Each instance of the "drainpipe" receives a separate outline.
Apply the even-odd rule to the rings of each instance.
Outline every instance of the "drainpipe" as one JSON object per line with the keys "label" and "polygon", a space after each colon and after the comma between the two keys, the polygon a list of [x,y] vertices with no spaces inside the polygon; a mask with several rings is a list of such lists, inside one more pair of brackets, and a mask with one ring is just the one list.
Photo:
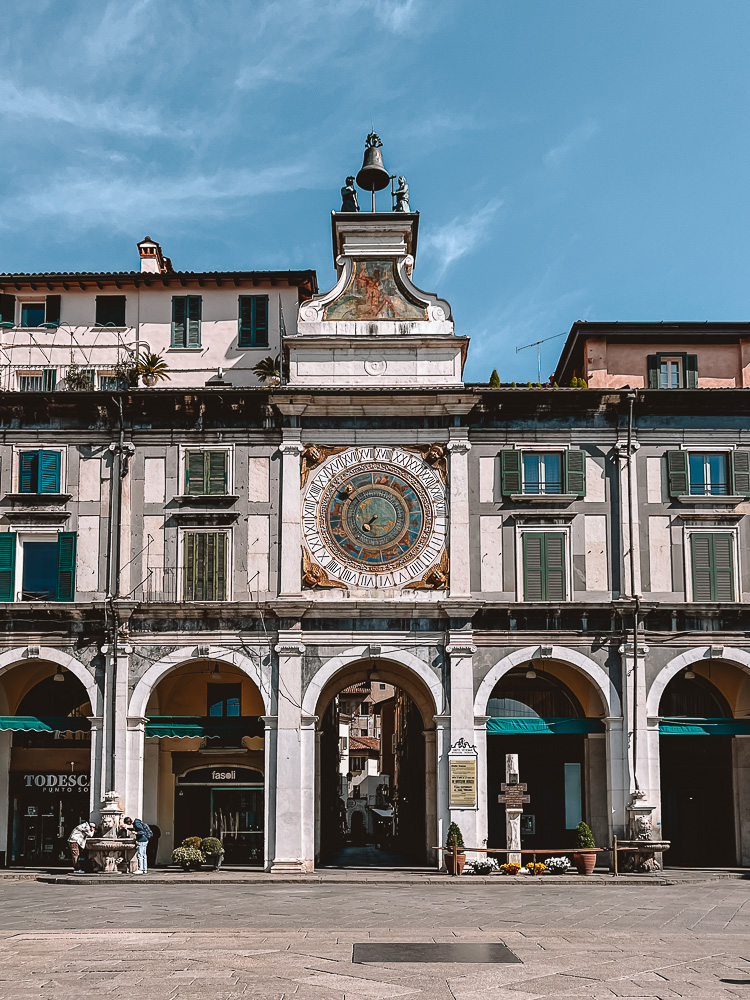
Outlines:
{"label": "drainpipe", "polygon": [[636,392],[629,392],[626,397],[629,403],[627,433],[627,477],[630,565],[630,585],[631,597],[634,602],[632,636],[634,657],[633,662],[633,690],[634,694],[632,711],[633,733],[633,775],[636,794],[640,791],[640,787],[637,774],[637,733],[638,729],[637,710],[637,693],[638,647],[640,604],[640,596],[636,592],[636,586],[634,538],[634,527],[635,523],[632,473],[633,417],[634,403],[636,399]]}

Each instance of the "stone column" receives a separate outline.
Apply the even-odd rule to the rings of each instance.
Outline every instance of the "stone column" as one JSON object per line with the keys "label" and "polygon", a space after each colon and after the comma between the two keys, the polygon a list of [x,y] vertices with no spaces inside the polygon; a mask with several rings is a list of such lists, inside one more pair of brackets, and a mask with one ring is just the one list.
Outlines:
{"label": "stone column", "polygon": [[[280,631],[275,651],[278,655],[276,752],[274,842],[271,872],[299,872],[307,870],[312,859],[305,859],[303,847],[303,784],[302,765],[303,761],[301,695],[301,680],[302,662],[305,646],[301,643],[299,633]],[[314,785],[314,775],[308,783],[311,799]]]}
{"label": "stone column", "polygon": [[[129,750],[128,723],[128,697],[129,663],[133,648],[124,642],[118,641],[116,658],[113,645],[105,645],[100,648],[106,658],[105,667],[103,745],[103,757],[102,778],[103,792],[99,799],[100,803],[108,791],[116,791],[122,796],[128,810],[133,813],[136,804],[142,810],[142,775],[132,775],[128,759]],[[137,797],[132,805],[128,799],[130,785]],[[142,749],[136,766],[142,770]]]}
{"label": "stone column", "polygon": [[468,453],[471,447],[467,428],[450,428],[450,439],[447,446],[450,455],[449,472],[449,508],[450,526],[449,545],[450,567],[450,597],[466,597],[471,595],[470,567],[469,497],[468,476]]}
{"label": "stone column", "polygon": [[301,592],[301,470],[300,457],[303,449],[300,440],[301,431],[297,428],[286,428],[283,432],[284,439],[279,449],[282,455],[281,474],[281,547],[280,592],[282,596],[299,596]]}
{"label": "stone column", "polygon": [[610,833],[622,838],[626,833],[627,820],[626,805],[630,798],[627,731],[622,716],[617,717],[608,717],[604,718],[605,728],[607,779],[607,807],[610,820]]}
{"label": "stone column", "polygon": [[315,752],[314,771],[315,777],[314,800],[318,807],[315,809],[314,824],[314,858],[316,863],[319,861],[321,853],[321,812],[319,807],[321,800],[321,749],[322,731],[320,727],[316,727],[315,738]]}
{"label": "stone column", "polygon": [[151,739],[144,743],[143,790],[143,801],[142,816],[148,824],[158,823],[159,807],[159,745],[157,739]]}
{"label": "stone column", "polygon": [[[435,831],[437,838],[432,846],[445,847],[448,830],[450,824],[449,797],[449,773],[448,754],[450,746],[450,715],[434,715],[435,727],[435,736],[436,784],[436,802],[437,822]],[[436,861],[441,869],[445,869],[444,855],[442,851]]]}
{"label": "stone column", "polygon": [[[473,655],[476,651],[476,647],[473,643],[471,630],[449,631],[445,652],[449,659],[450,695],[450,745],[455,746],[461,741],[474,747],[475,729],[473,673]],[[449,808],[449,821],[457,823],[461,829],[465,844],[472,847],[481,846],[477,838],[479,825],[486,827],[486,814],[481,825],[478,815],[478,797],[477,803],[472,807]]]}
{"label": "stone column", "polygon": [[91,731],[90,764],[89,809],[91,816],[98,820],[99,811],[104,794],[105,752],[103,734],[103,718],[100,714],[90,717]]}
{"label": "stone column", "polygon": [[302,871],[314,871],[316,853],[316,827],[318,822],[319,800],[316,794],[316,761],[318,742],[318,716],[300,715],[301,733],[301,847]]}
{"label": "stone column", "polygon": [[[126,731],[127,739],[127,778],[116,791],[120,791],[120,800],[126,813],[132,817],[144,817],[145,743],[145,733],[146,717],[128,717]],[[153,776],[153,781],[158,782],[158,770]],[[152,797],[155,791],[151,789],[150,792]]]}
{"label": "stone column", "polygon": [[488,821],[488,770],[487,747],[487,730],[486,726],[489,716],[476,716],[474,720],[474,738],[473,743],[477,750],[477,786],[478,804],[476,822],[477,847],[490,846],[488,840],[489,836]]}
{"label": "stone column", "polygon": [[[653,827],[660,814],[660,800],[658,734],[658,719],[649,722],[646,712],[646,679],[645,661],[649,648],[644,642],[639,642],[636,656],[632,641],[621,646],[619,650],[622,658],[624,734],[627,740],[625,757],[628,769],[628,789],[631,799],[626,805],[626,810],[637,801],[639,814],[644,814],[649,806],[648,816]],[[659,828],[654,828],[654,835],[661,832]]]}
{"label": "stone column", "polygon": [[270,871],[274,856],[276,805],[276,788],[277,716],[266,715],[261,717],[264,724],[264,840],[264,871]]}
{"label": "stone column", "polygon": [[438,845],[438,798],[436,730],[423,730],[425,745],[425,856],[427,864],[433,864],[440,868],[440,861],[434,848]]}
{"label": "stone column", "polygon": [[744,867],[750,866],[750,735],[737,735],[732,739],[735,801],[736,853],[737,863]]}

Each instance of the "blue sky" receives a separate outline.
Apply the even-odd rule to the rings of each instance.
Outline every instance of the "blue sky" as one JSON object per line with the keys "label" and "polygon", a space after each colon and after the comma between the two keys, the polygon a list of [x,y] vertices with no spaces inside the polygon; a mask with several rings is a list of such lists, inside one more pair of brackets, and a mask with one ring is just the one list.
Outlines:
{"label": "blue sky", "polygon": [[[386,167],[408,177],[412,207],[422,213],[415,283],[451,301],[458,331],[473,338],[466,380],[486,380],[495,365],[504,380],[536,380],[536,349],[516,354],[515,347],[567,331],[574,320],[740,320],[748,318],[750,215],[748,208],[750,4],[745,0],[631,0],[625,4],[598,0],[244,0],[132,0],[104,3],[28,0],[4,4],[0,49],[0,271],[137,268],[136,241],[147,234],[160,241],[178,269],[317,268],[321,290],[333,284],[329,216],[346,173],[357,173],[371,121],[383,139]],[[543,346],[543,376],[553,369],[563,338]]]}

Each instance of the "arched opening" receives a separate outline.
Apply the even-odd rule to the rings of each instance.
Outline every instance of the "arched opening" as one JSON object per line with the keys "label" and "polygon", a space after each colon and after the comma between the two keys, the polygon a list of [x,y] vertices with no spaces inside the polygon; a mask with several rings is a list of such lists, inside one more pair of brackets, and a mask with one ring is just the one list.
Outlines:
{"label": "arched opening", "polygon": [[583,820],[589,824],[600,843],[606,842],[608,836],[606,755],[603,702],[593,685],[583,673],[560,661],[535,659],[514,667],[502,676],[493,689],[487,704],[487,766],[489,846],[506,847],[505,807],[498,799],[502,783],[506,781],[506,754],[518,754],[519,781],[526,784],[530,799],[521,818],[521,847],[528,850],[573,846],[575,827]]}
{"label": "arched opening", "polygon": [[[704,659],[689,664],[670,679],[663,691],[659,705],[662,836],[672,844],[664,859],[667,866],[726,866],[746,862],[750,846],[742,843],[749,836],[738,821],[750,803],[750,677],[735,664],[719,660]],[[707,817],[710,824],[710,838],[705,837]]]}
{"label": "arched opening", "polygon": [[3,673],[0,683],[3,714],[0,718],[0,775],[7,775],[7,823],[6,864],[24,866],[52,866],[70,864],[66,840],[71,830],[90,815],[91,753],[91,725],[92,707],[85,687],[73,673],[59,665],[39,659],[12,666]]}
{"label": "arched opening", "polygon": [[198,659],[180,664],[162,677],[152,690],[146,707],[143,814],[159,841],[154,847],[156,863],[168,863],[173,849],[187,837],[218,837],[225,848],[224,865],[263,866],[264,860],[265,801],[264,706],[259,688],[239,667],[222,661]]}
{"label": "arched opening", "polygon": [[318,730],[316,769],[316,864],[340,867],[423,865],[430,861],[436,834],[436,761],[434,735],[435,701],[423,681],[407,668],[395,662],[380,660],[355,662],[341,669],[324,685],[317,702]]}

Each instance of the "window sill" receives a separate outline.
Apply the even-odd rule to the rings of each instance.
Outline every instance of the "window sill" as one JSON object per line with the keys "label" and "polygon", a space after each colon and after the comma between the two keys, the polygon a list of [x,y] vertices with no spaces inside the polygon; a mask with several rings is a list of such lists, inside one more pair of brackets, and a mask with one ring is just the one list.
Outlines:
{"label": "window sill", "polygon": [[15,504],[42,505],[61,504],[66,503],[72,499],[72,494],[62,493],[7,493],[4,498]]}
{"label": "window sill", "polygon": [[40,510],[27,508],[19,510],[2,510],[3,516],[11,523],[20,523],[32,525],[45,524],[53,525],[58,524],[62,524],[70,518],[70,512],[66,510]]}
{"label": "window sill", "polygon": [[552,494],[531,494],[522,493],[510,495],[509,499],[515,502],[545,503],[548,504],[557,503],[568,504],[580,498],[577,494],[566,494],[562,493]]}
{"label": "window sill", "polygon": [[239,498],[237,495],[206,494],[194,495],[185,494],[173,496],[173,502],[181,506],[212,507],[228,507],[234,505]]}
{"label": "window sill", "polygon": [[191,347],[171,346],[166,349],[168,353],[200,353],[203,349],[202,345],[197,345],[199,346]]}
{"label": "window sill", "polygon": [[692,503],[704,505],[728,505],[735,506],[740,503],[746,501],[747,497],[736,495],[681,495],[672,499],[680,503],[688,504]]}
{"label": "window sill", "polygon": [[229,525],[239,519],[239,511],[216,511],[194,510],[180,510],[171,512],[171,519],[179,525],[194,527],[221,526]]}

